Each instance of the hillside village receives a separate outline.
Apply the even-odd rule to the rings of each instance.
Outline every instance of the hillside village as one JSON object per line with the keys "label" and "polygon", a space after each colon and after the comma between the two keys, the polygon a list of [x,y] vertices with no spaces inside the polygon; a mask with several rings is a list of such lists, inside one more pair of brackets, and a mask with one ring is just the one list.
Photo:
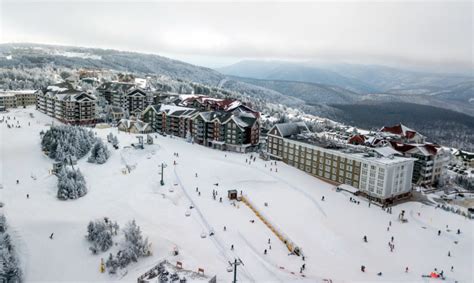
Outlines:
{"label": "hillside village", "polygon": [[[87,281],[123,279],[129,281],[158,275],[162,279],[172,273],[174,279],[211,282],[230,279],[235,266],[240,270],[239,281],[278,281],[335,282],[349,279],[374,280],[382,276],[390,280],[419,280],[420,276],[436,276],[454,281],[470,279],[472,232],[466,229],[473,217],[473,154],[429,142],[422,134],[402,124],[386,126],[376,131],[358,129],[325,119],[290,111],[284,119],[272,117],[271,113],[259,111],[253,104],[222,93],[199,93],[199,87],[190,89],[188,93],[178,93],[156,88],[146,79],[130,78],[114,81],[100,81],[93,77],[73,77],[34,91],[5,91],[0,94],[0,118],[2,134],[2,159],[16,170],[2,176],[3,210],[15,233],[26,234],[23,242],[18,243],[19,262],[39,263],[38,255],[50,248],[56,256],[52,263],[68,271],[60,274],[48,266],[23,267],[27,280],[65,279],[69,276]],[[114,264],[112,252],[119,258],[122,251],[115,248],[121,236],[117,236],[106,253],[95,249],[91,256],[77,234],[84,234],[87,222],[100,218],[116,220],[122,225],[134,218],[153,244],[141,256],[119,268]],[[62,151],[54,161],[42,155],[36,139],[57,125],[69,125],[91,130],[107,153],[99,165]],[[70,201],[57,203],[53,193],[57,176],[59,181],[69,172],[79,172],[84,181],[84,193]],[[70,230],[47,219],[29,219],[25,213],[43,205],[52,206],[49,217],[71,205],[72,210],[55,220],[76,219]],[[88,272],[82,274],[61,262],[61,249],[72,251],[77,260],[87,258],[82,265]],[[387,257],[394,256],[395,265],[378,262],[377,251],[386,246],[385,238],[390,239]],[[423,243],[423,255],[415,256],[415,248],[403,249],[414,244],[413,237]],[[307,224],[293,218],[302,218],[313,216],[317,228],[307,230]],[[41,221],[45,228],[32,233],[33,221]],[[375,227],[367,223],[353,227],[359,220],[373,218]],[[78,202],[90,211],[77,219],[81,207]],[[340,209],[351,211],[352,216],[341,216]],[[355,256],[345,257],[353,248]],[[450,263],[442,259],[449,253]],[[206,242],[197,248],[195,241]]]}

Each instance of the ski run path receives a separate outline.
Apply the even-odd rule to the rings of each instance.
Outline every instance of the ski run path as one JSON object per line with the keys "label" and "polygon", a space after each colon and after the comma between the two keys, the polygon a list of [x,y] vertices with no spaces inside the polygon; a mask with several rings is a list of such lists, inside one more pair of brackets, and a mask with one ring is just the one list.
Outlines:
{"label": "ski run path", "polygon": [[[173,263],[181,260],[184,268],[196,271],[202,267],[207,275],[217,275],[218,282],[231,282],[233,274],[227,271],[230,262],[239,257],[245,264],[238,267],[238,282],[364,282],[375,281],[398,282],[432,282],[420,275],[428,274],[436,268],[444,271],[446,282],[473,282],[473,223],[463,217],[416,202],[403,203],[394,207],[391,215],[373,204],[370,208],[365,200],[359,199],[360,205],[350,202],[348,193],[336,192],[334,186],[280,162],[275,165],[259,159],[249,165],[245,162],[251,155],[218,151],[184,141],[178,138],[156,136],[154,145],[145,145],[145,150],[136,150],[127,146],[137,142],[136,135],[119,132],[114,128],[93,130],[105,141],[108,133],[112,132],[119,137],[120,149],[116,151],[109,145],[112,155],[105,165],[88,164],[85,156],[76,165],[86,177],[89,193],[78,200],[60,201],[56,198],[56,176],[48,174],[54,162],[41,152],[39,132],[48,128],[53,120],[30,107],[0,114],[0,118],[10,116],[9,124],[20,122],[21,128],[7,128],[6,123],[0,123],[0,200],[4,205],[0,212],[5,214],[22,263],[26,282],[80,281],[84,282],[111,281],[136,282],[136,278],[164,258]],[[85,237],[88,221],[108,217],[122,226],[134,218],[152,244],[153,255],[140,260],[114,276],[99,272],[100,259],[117,252],[118,246],[98,255],[92,255]],[[227,189],[242,191],[263,214],[303,250],[305,260],[289,253],[284,244],[241,201],[233,205],[227,198]],[[163,162],[167,165],[164,171],[165,186],[160,186],[159,165]],[[405,210],[408,223],[401,224],[397,219],[400,210]],[[136,167],[128,174],[121,173],[126,164]],[[387,243],[394,237],[395,250],[391,253]],[[173,247],[179,248],[180,255],[172,256]],[[301,277],[300,268],[304,262],[307,266]],[[215,201],[212,196],[213,189],[219,191]],[[361,265],[366,265],[366,273],[360,271]],[[362,241],[364,234],[368,239],[368,244]],[[211,229],[216,233],[209,237]],[[54,232],[54,240],[48,237]],[[187,210],[192,215],[185,217]],[[389,220],[392,224],[388,231]]]}

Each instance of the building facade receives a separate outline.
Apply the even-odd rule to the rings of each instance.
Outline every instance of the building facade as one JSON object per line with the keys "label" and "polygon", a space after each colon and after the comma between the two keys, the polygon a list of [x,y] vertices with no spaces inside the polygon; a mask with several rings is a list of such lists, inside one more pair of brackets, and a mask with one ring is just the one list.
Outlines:
{"label": "building facade", "polygon": [[414,169],[412,182],[418,185],[437,186],[447,175],[447,166],[449,162],[451,153],[447,150],[435,144],[430,144],[426,143],[422,144],[407,144],[394,142],[390,142],[390,146],[405,156],[412,157],[417,159],[414,164]]}
{"label": "building facade", "polygon": [[344,184],[354,187],[369,198],[382,203],[389,203],[397,199],[406,197],[411,194],[411,183],[414,159],[390,155],[385,156],[376,152],[356,152],[317,143],[311,138],[312,134],[304,123],[287,123],[276,125],[269,130],[267,137],[267,152],[270,157],[277,159],[306,172],[314,176],[335,184]]}
{"label": "building facade", "polygon": [[36,101],[36,91],[32,90],[15,90],[13,91],[1,91],[0,94],[0,106],[4,106],[6,108],[4,109],[20,107],[25,107],[29,105],[35,105]]}
{"label": "building facade", "polygon": [[92,94],[74,89],[71,84],[65,83],[50,86],[37,92],[36,106],[37,110],[47,115],[55,118],[64,123],[76,125],[92,125],[96,123],[96,108],[97,98]]}
{"label": "building facade", "polygon": [[227,150],[239,152],[245,152],[253,150],[258,146],[259,142],[260,124],[259,117],[253,113],[242,111],[203,111],[191,107],[187,107],[172,105],[161,104],[148,106],[142,114],[142,119],[151,125],[154,130],[161,133],[168,134],[188,139],[205,146],[223,150]]}

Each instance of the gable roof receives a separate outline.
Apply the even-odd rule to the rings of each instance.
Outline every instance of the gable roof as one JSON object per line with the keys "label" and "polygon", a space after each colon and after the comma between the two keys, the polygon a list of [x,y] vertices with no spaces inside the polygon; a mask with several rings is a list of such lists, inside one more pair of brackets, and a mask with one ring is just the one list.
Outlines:
{"label": "gable roof", "polygon": [[281,135],[283,137],[289,137],[295,135],[301,134],[306,132],[310,132],[309,128],[308,128],[304,122],[291,122],[289,123],[285,123],[277,124],[274,126],[278,131]]}
{"label": "gable roof", "polygon": [[397,135],[410,139],[414,138],[417,134],[420,135],[416,131],[411,129],[400,123],[394,126],[389,127],[387,126],[382,127],[380,130],[380,131]]}

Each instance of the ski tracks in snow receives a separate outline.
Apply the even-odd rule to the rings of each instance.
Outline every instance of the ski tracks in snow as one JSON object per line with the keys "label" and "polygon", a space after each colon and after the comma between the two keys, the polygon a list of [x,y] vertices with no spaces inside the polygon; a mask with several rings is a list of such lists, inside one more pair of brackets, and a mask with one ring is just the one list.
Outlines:
{"label": "ski tracks in snow", "polygon": [[[194,208],[198,215],[201,221],[199,221],[203,227],[206,231],[208,234],[212,229],[210,225],[205,217],[200,210],[198,206],[194,203],[192,199],[184,187],[178,174],[177,175],[176,167],[174,167],[174,174],[178,183],[180,188],[183,190],[184,194]],[[226,259],[227,261],[232,262],[233,260],[227,253],[225,248],[222,243],[217,234],[213,234],[215,235],[209,237],[219,251],[220,255]],[[246,269],[241,266],[239,270],[244,271],[238,274],[243,274],[246,280],[245,281],[255,282],[255,281]],[[240,278],[241,282],[243,280]]]}

